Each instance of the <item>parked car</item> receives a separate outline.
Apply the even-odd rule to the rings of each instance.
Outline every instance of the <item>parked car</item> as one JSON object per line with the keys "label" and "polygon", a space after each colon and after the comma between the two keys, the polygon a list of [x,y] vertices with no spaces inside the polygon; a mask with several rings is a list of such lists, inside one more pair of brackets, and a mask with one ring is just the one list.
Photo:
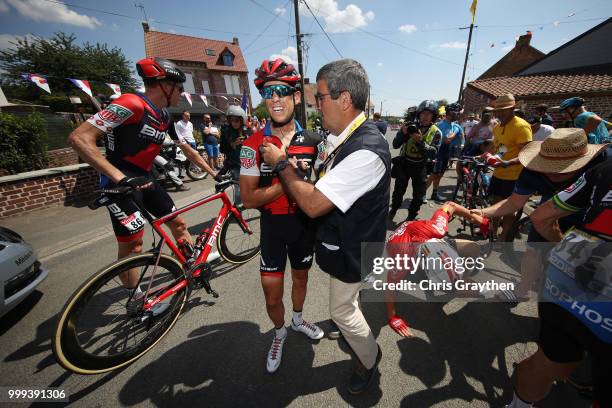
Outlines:
{"label": "parked car", "polygon": [[21,236],[8,228],[0,227],[0,316],[5,314],[16,306],[24,299],[35,290],[36,287],[48,276],[48,272],[37,259],[34,249],[29,243],[25,242]]}

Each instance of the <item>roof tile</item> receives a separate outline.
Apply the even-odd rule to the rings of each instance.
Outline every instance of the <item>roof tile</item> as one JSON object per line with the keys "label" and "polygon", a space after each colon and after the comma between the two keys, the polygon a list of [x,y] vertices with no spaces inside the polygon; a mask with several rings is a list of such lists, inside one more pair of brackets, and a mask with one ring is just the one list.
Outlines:
{"label": "roof tile", "polygon": [[[243,72],[249,72],[239,45],[229,42],[189,36],[155,31],[149,31],[145,33],[145,48],[147,57],[157,56],[177,61],[183,61],[200,62],[205,63],[209,70],[217,70]],[[233,67],[217,64],[220,58],[221,54],[226,48],[235,56]],[[206,54],[206,49],[211,49],[215,51],[215,56],[210,56]]]}
{"label": "roof tile", "polygon": [[489,78],[470,82],[467,85],[478,91],[488,94],[494,97],[509,93],[519,97],[536,95],[593,92],[612,91],[612,75],[571,75],[543,75]]}

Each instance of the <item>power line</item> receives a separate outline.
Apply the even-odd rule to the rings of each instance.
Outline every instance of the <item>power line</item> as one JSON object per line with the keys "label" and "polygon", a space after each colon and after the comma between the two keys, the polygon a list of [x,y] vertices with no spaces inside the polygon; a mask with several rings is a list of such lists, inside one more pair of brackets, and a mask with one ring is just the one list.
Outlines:
{"label": "power line", "polygon": [[[269,23],[246,47],[244,51],[245,51],[259,39],[276,20],[277,20],[281,13],[276,13],[274,17]],[[292,0],[288,0],[283,6],[284,7]]]}
{"label": "power line", "polygon": [[340,57],[340,58],[344,58],[343,57],[341,53],[336,46],[320,23],[317,18],[312,11],[306,0],[303,0],[303,2],[313,17],[315,21],[327,38]]}

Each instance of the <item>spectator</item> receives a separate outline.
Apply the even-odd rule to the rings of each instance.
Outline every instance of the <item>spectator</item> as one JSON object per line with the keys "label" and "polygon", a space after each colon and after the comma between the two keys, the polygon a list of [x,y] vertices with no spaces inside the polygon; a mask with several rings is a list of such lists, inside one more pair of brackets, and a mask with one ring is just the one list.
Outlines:
{"label": "spectator", "polygon": [[461,125],[464,131],[464,135],[469,135],[473,127],[474,127],[479,123],[475,118],[475,117],[474,113],[469,113],[466,119]]}
{"label": "spectator", "polygon": [[[499,97],[492,103],[492,109],[499,118],[501,122],[493,129],[494,143],[499,153],[503,153],[502,159],[497,165],[492,177],[489,192],[492,196],[492,200],[494,204],[502,200],[511,196],[522,169],[518,156],[519,151],[528,143],[532,141],[532,133],[530,125],[524,120],[515,116],[515,97],[511,94],[507,94]],[[515,215],[513,214],[502,217],[502,238],[506,238],[506,234],[514,221]]]}
{"label": "spectator", "polygon": [[545,125],[552,126],[554,125],[553,118],[547,112],[548,106],[545,104],[540,104],[535,107],[535,111],[537,115],[541,117],[542,119],[541,123]]}
{"label": "spectator", "polygon": [[492,128],[493,129],[491,112],[485,110],[482,114],[482,118],[476,125],[472,127],[469,133],[467,133],[465,147],[463,151],[463,155],[468,156],[476,156],[480,154],[480,146],[485,140],[489,140],[493,138]]}
{"label": "spectator", "polygon": [[197,147],[195,139],[193,135],[193,125],[190,121],[190,112],[186,110],[182,112],[182,117],[180,121],[175,122],[175,129],[177,133],[180,137],[184,138],[187,143],[194,149],[198,148]]}
{"label": "spectator", "polygon": [[572,120],[575,127],[584,129],[587,134],[589,143],[598,144],[607,143],[611,141],[608,129],[612,128],[612,124],[599,117],[599,116],[592,112],[587,111],[584,106],[584,99],[577,97],[573,97],[563,101],[559,107],[560,109],[568,120]]}
{"label": "spectator", "polygon": [[288,195],[295,198],[299,207],[309,216],[318,220],[315,248],[317,263],[323,272],[330,274],[329,306],[332,319],[340,329],[344,338],[352,349],[356,358],[348,389],[351,394],[363,393],[373,382],[382,353],[359,305],[359,293],[362,286],[361,264],[371,265],[371,257],[381,256],[382,250],[368,251],[368,259],[362,259],[362,243],[385,241],[390,189],[390,154],[388,142],[381,135],[374,122],[366,120],[364,112],[368,98],[369,86],[367,75],[361,64],[351,59],[344,59],[329,63],[322,67],[317,74],[317,92],[315,96],[318,108],[322,114],[323,126],[338,137],[332,150],[324,150],[325,158],[317,168],[319,178],[315,185],[305,182],[292,166],[287,164],[282,151],[269,143],[264,146],[264,159],[278,174]]}
{"label": "spectator", "polygon": [[[240,153],[242,144],[251,133],[250,129],[247,128],[245,124],[247,115],[245,111],[240,106],[234,105],[230,105],[226,113],[227,120],[230,124],[224,125],[221,129],[220,144],[220,152],[224,154],[223,173],[230,172],[234,180],[238,181],[240,176]],[[239,185],[235,185],[234,190],[234,202],[237,206],[240,202],[240,189]]]}
{"label": "spectator", "polygon": [[388,124],[387,122],[381,119],[381,114],[377,112],[373,114],[373,119],[375,124],[378,128],[383,136],[385,135],[387,130]]}
{"label": "spectator", "polygon": [[554,127],[542,123],[543,119],[539,116],[532,115],[527,118],[527,122],[530,124],[532,131],[532,141],[542,141],[545,139],[555,130]]}
{"label": "spectator", "polygon": [[220,135],[217,127],[213,125],[211,118],[209,114],[204,114],[203,118],[203,122],[200,126],[201,131],[203,140],[207,153],[209,161],[210,166],[216,169],[219,169],[219,147],[218,149]]}

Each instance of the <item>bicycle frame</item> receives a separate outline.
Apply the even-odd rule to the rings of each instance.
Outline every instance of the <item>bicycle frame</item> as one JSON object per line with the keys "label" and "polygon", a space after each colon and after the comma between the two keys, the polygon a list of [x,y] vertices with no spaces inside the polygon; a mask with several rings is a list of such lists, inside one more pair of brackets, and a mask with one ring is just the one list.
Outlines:
{"label": "bicycle frame", "polygon": [[[188,261],[184,256],[164,229],[162,225],[179,215],[198,207],[218,199],[222,200],[223,204],[202,250],[192,265],[197,265],[204,264],[209,255],[212,250],[222,226],[228,217],[233,214],[239,222],[244,231],[252,232],[240,213],[229,199],[224,190],[211,195],[203,198],[176,210],[175,211],[160,218],[154,219],[148,212],[144,211],[143,214],[147,219],[155,231],[159,234],[162,239],[155,247],[155,251],[158,256],[155,268],[156,268],[164,244],[167,244],[170,249],[183,265]],[[189,284],[186,277],[185,277],[151,301],[147,301],[143,306],[143,310],[148,310],[168,297],[183,289]],[[154,269],[149,285],[148,291],[155,275]],[[198,277],[201,271],[197,269],[193,276]],[[146,271],[146,268],[141,274],[139,280],[139,284]]]}

